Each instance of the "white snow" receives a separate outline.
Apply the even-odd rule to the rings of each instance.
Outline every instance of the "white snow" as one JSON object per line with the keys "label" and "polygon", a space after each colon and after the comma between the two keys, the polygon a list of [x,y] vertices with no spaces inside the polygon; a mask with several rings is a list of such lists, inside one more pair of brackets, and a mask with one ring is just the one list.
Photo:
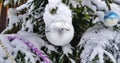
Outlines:
{"label": "white snow", "polygon": [[120,0],[112,0],[115,1],[113,2],[120,3]]}
{"label": "white snow", "polygon": [[[79,44],[81,49],[82,47],[84,48],[82,52],[80,58],[81,56],[81,61],[82,63],[86,63],[88,61],[92,61],[98,54],[99,62],[100,63],[104,63],[104,60],[105,56],[103,55],[107,55],[113,63],[120,63],[115,60],[120,60],[115,57],[120,54],[116,52],[118,49],[119,51],[119,45],[118,45],[120,42],[120,40],[117,39],[120,38],[119,34],[120,36],[120,34],[118,31],[114,31],[114,30],[111,26],[110,28],[106,28],[100,23],[99,23],[94,26],[88,29],[83,35],[81,39]],[[115,51],[114,52],[114,54],[109,51],[110,50],[117,50]],[[113,44],[114,39],[115,41]],[[114,49],[113,47],[114,45]]]}
{"label": "white snow", "polygon": [[45,46],[45,41],[42,39],[41,38],[38,34],[33,33],[24,31],[20,30],[22,31],[20,31],[16,34],[27,40],[31,42],[33,43],[31,44],[33,44],[39,49],[41,49],[42,46]]}
{"label": "white snow", "polygon": [[31,21],[33,20],[29,20],[24,24],[26,24],[25,28],[28,28],[28,32],[33,32],[33,25]]}
{"label": "white snow", "polygon": [[97,7],[96,8],[100,10],[103,10],[108,11],[107,5],[106,5],[105,1],[99,0],[91,0],[92,4],[96,5]]}
{"label": "white snow", "polygon": [[69,44],[67,45],[66,45],[62,47],[63,53],[67,55],[68,57],[68,53],[72,54],[73,53],[72,48],[73,47]]}
{"label": "white snow", "polygon": [[17,26],[20,21],[19,15],[18,17],[17,14],[17,10],[14,8],[9,8],[8,13],[9,22],[8,25],[5,30],[2,31],[3,34],[4,32],[13,28],[13,25],[16,25]]}
{"label": "white snow", "polygon": [[71,58],[68,59],[72,62],[70,63],[77,63]]}
{"label": "white snow", "polygon": [[27,8],[26,7],[28,6],[25,4],[23,4],[15,9],[20,10]]}
{"label": "white snow", "polygon": [[52,3],[58,3],[62,1],[63,0],[49,0],[47,1],[51,4]]}
{"label": "white snow", "polygon": [[110,4],[111,7],[111,11],[116,12],[120,17],[120,6],[114,3]]}
{"label": "white snow", "polygon": [[[24,62],[26,63],[30,63],[28,62],[35,63],[36,63],[35,58],[32,56],[36,56],[32,53],[24,50],[25,54],[26,54],[25,59],[26,60],[28,60]],[[27,61],[30,60],[29,62]]]}
{"label": "white snow", "polygon": [[47,51],[50,55],[52,50],[53,51],[57,52],[54,46],[46,43],[45,46],[47,49],[48,47],[48,51]]}
{"label": "white snow", "polygon": [[[12,55],[14,59],[17,55],[18,51],[20,51],[26,55],[25,58],[25,62],[28,63],[28,59],[30,59],[30,62],[35,63],[37,58],[38,59],[39,59],[36,55],[31,52],[31,51],[25,43],[18,39],[15,39],[11,41],[9,41],[7,37],[10,36],[14,37],[15,36],[20,37],[31,42],[33,45],[39,49],[41,49],[42,46],[44,46],[45,41],[40,38],[38,34],[36,34],[28,32],[22,31],[20,31],[16,34],[1,34],[0,37],[1,42],[3,43],[9,52],[9,53],[13,53],[14,51],[14,54]],[[0,47],[0,51],[1,49],[0,54],[0,59],[1,57],[0,62],[5,63],[10,63],[11,60],[5,60],[3,59],[6,55],[3,49]]]}
{"label": "white snow", "polygon": [[35,0],[29,0],[24,4],[23,4],[16,8],[18,12],[19,11],[23,9],[28,8],[30,6],[30,2],[31,3]]}
{"label": "white snow", "polygon": [[9,4],[9,0],[5,0],[4,2],[4,6],[8,5]]}
{"label": "white snow", "polygon": [[92,6],[91,0],[83,0],[82,3],[83,6],[86,6],[90,8],[95,12],[97,9],[93,4]]}
{"label": "white snow", "polygon": [[[106,0],[82,0],[82,6],[86,6],[94,11],[94,13],[91,13],[94,14],[97,16],[94,20],[93,18],[93,23],[95,23],[101,21],[103,22],[103,18],[105,14],[111,11],[115,12],[116,13],[120,16],[120,6],[117,4],[115,4],[117,3],[120,3],[120,0],[112,0],[115,1],[113,3],[110,3],[109,3],[111,10],[109,10],[107,5],[105,1]],[[115,2],[117,2],[115,3],[114,3]],[[91,14],[90,12],[89,13]]]}
{"label": "white snow", "polygon": [[100,11],[96,12],[97,17],[98,15],[99,21],[103,21],[104,19],[104,12]]}
{"label": "white snow", "polygon": [[76,8],[78,7],[76,6],[80,7],[81,6],[79,2],[79,0],[69,0],[69,6],[71,3],[73,7]]}
{"label": "white snow", "polygon": [[[45,8],[44,18],[43,16],[43,18],[46,25],[47,26],[52,22],[58,21],[62,21],[70,23],[72,23],[72,16],[71,11],[68,6],[67,6],[64,4],[60,2],[59,4],[53,4],[55,3],[51,4],[47,4]],[[49,12],[53,9],[55,8],[56,10],[56,14],[54,14],[54,15]],[[59,9],[56,9],[57,8]],[[61,18],[62,18],[62,19],[61,20]]]}
{"label": "white snow", "polygon": [[10,58],[11,56],[14,60],[15,56],[11,54],[13,50],[13,47],[12,49],[10,43],[7,38],[8,37],[3,36],[5,35],[0,35],[0,40],[3,44],[5,48],[6,47],[7,52],[11,55],[10,56],[9,58],[5,60],[4,58],[7,57],[6,54],[5,50],[3,50],[3,49],[0,45],[0,49],[2,49],[0,52],[1,54],[0,55],[1,61],[0,62],[5,63],[12,63],[12,59],[11,61]]}

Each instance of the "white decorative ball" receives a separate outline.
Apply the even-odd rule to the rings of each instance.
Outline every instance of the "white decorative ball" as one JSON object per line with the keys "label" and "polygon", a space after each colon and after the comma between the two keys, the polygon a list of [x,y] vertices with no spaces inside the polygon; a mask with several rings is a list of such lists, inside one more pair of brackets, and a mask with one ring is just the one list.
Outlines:
{"label": "white decorative ball", "polygon": [[72,25],[72,24],[64,22],[60,21],[62,22],[54,22],[50,24],[50,25],[45,28],[46,32],[46,36],[48,40],[50,43],[55,45],[60,46],[64,45],[69,44],[72,39],[74,35],[74,29]]}
{"label": "white decorative ball", "polygon": [[104,25],[107,26],[116,26],[114,25],[118,24],[119,18],[118,14],[117,14],[114,12],[110,12],[104,16]]}

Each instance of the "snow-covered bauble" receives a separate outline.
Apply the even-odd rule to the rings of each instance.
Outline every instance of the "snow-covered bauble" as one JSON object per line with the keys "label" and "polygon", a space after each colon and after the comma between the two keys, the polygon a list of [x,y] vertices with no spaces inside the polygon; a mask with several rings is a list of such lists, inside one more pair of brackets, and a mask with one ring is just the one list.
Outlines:
{"label": "snow-covered bauble", "polygon": [[45,24],[45,31],[46,31],[45,33],[47,38],[50,43],[58,46],[62,46],[68,44],[69,44],[72,39],[74,35],[74,29],[72,25],[72,15],[71,11],[68,6],[66,6],[63,2],[62,4],[62,0],[48,0],[49,3],[47,4],[45,8],[45,12],[43,17]]}
{"label": "snow-covered bauble", "polygon": [[104,25],[107,26],[114,26],[118,23],[119,19],[119,17],[117,13],[113,12],[110,12],[104,16]]}
{"label": "snow-covered bauble", "polygon": [[62,22],[54,22],[49,25],[49,26],[45,28],[46,30],[46,36],[47,38],[50,42],[51,43],[55,45],[61,46],[59,45],[65,45],[69,43],[72,39],[74,35],[74,30],[72,25],[68,23]]}
{"label": "snow-covered bauble", "polygon": [[[72,24],[72,14],[71,11],[68,6],[67,6],[61,2],[60,0],[55,0],[52,2],[52,0],[49,0],[51,2],[47,4],[45,8],[45,12],[43,18],[45,23],[45,26],[47,26],[53,22],[55,22],[55,21],[58,22],[58,21],[64,21],[64,22],[67,22]],[[51,11],[54,12],[52,15]],[[56,3],[58,3],[57,5]],[[57,2],[57,1],[59,1]],[[55,1],[55,2],[54,1]],[[59,2],[59,3],[58,2]]]}

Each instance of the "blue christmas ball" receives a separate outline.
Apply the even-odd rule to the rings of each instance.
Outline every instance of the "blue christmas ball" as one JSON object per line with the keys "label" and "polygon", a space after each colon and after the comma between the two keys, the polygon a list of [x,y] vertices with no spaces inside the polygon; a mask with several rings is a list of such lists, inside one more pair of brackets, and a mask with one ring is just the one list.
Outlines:
{"label": "blue christmas ball", "polygon": [[117,13],[113,12],[111,12],[107,13],[104,17],[104,25],[107,26],[114,26],[118,23],[119,19],[119,15]]}

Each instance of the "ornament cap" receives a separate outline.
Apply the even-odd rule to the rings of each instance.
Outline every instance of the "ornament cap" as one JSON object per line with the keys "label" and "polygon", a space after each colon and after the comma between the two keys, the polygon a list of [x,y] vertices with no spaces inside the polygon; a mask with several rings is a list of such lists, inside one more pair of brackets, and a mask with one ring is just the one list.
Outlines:
{"label": "ornament cap", "polygon": [[104,17],[104,20],[110,18],[119,18],[118,14],[114,12],[110,11],[112,12],[107,13]]}

